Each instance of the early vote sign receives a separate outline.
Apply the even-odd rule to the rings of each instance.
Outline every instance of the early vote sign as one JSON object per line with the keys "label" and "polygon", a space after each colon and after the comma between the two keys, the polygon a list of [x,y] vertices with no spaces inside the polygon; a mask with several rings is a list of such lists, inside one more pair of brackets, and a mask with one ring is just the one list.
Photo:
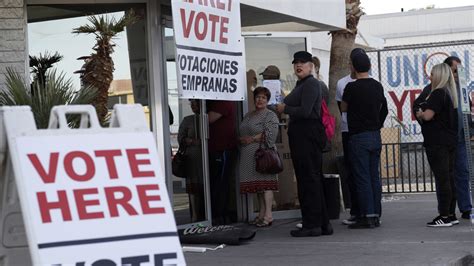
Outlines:
{"label": "early vote sign", "polygon": [[174,27],[176,47],[176,63],[178,75],[178,93],[180,98],[216,99],[225,100],[243,100],[246,86],[245,78],[244,45],[241,35],[240,10],[240,0],[172,0],[173,23]]}
{"label": "early vote sign", "polygon": [[106,133],[42,136],[25,136],[17,137],[14,143],[16,166],[15,171],[25,224],[34,265],[150,265],[185,264],[180,245],[173,216],[153,137],[149,131],[137,133]]}

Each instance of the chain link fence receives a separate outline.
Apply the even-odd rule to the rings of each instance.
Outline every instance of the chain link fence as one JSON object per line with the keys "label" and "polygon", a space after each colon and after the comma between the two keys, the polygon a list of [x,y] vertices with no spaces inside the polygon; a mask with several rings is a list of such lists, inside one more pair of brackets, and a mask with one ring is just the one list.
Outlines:
{"label": "chain link fence", "polygon": [[444,61],[447,56],[453,55],[460,58],[468,76],[468,87],[471,92],[474,88],[474,40],[391,47],[380,50],[367,51],[372,63],[371,75],[380,81],[385,90],[389,112],[382,131],[383,148],[382,148],[380,169],[383,187],[383,192],[430,192],[435,191],[434,178],[430,168],[422,145],[423,139],[421,129],[412,112],[412,105],[414,101],[429,82],[429,75],[433,66]]}

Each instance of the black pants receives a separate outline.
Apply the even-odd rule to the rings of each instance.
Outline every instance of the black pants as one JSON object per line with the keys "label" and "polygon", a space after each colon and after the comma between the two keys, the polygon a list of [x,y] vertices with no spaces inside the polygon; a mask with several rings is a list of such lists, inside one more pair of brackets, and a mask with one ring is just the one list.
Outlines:
{"label": "black pants", "polygon": [[456,151],[456,147],[451,147],[436,145],[425,147],[425,148],[429,164],[434,174],[438,201],[438,211],[441,216],[447,216],[455,213],[456,201],[456,189],[454,179],[455,159]]}
{"label": "black pants", "polygon": [[230,151],[214,152],[210,152],[209,155],[210,187],[211,193],[211,199],[212,223],[215,225],[219,225],[226,224],[226,218],[229,219],[227,216],[227,212],[229,200],[230,191],[231,186],[230,181],[233,180],[233,167],[235,160],[235,150],[228,150]]}
{"label": "black pants", "polygon": [[344,164],[346,172],[346,179],[349,187],[350,197],[350,208],[351,206],[350,214],[353,216],[360,216],[360,211],[357,196],[357,191],[355,181],[353,176],[350,162],[349,143],[349,133],[347,132],[342,132],[342,139],[344,158]]}
{"label": "black pants", "polygon": [[322,149],[326,143],[324,129],[320,121],[313,120],[307,121],[298,121],[290,123],[288,131],[289,141],[292,160],[297,181],[298,195],[302,215],[303,227],[310,229],[325,226],[329,223],[329,219],[326,207],[322,181]]}

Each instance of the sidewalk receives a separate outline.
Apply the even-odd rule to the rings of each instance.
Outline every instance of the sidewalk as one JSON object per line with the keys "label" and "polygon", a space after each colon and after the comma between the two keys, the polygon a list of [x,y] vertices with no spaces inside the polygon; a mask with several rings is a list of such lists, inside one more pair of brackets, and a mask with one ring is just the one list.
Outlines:
{"label": "sidewalk", "polygon": [[[383,206],[383,214],[381,227],[374,229],[349,229],[341,224],[341,220],[331,220],[335,233],[331,236],[326,236],[302,238],[294,238],[289,235],[289,231],[293,229],[298,220],[276,220],[270,228],[257,229],[256,237],[248,243],[240,246],[227,246],[223,249],[201,253],[184,253],[188,265],[337,265],[471,265],[474,254],[474,232],[470,228],[470,221],[459,218],[460,224],[449,228],[426,228],[426,223],[436,216],[436,203],[435,194],[430,194],[400,194],[392,196],[386,196]],[[345,219],[347,214],[341,213],[341,219]]]}

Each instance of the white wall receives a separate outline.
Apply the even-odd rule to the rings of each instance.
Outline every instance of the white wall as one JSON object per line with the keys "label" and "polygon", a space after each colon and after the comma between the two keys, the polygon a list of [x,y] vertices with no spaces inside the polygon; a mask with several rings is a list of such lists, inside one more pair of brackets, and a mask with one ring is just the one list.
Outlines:
{"label": "white wall", "polygon": [[26,38],[25,31],[26,25],[24,8],[24,4],[23,0],[11,0],[7,1],[0,1],[0,90],[4,89],[6,85],[5,82],[5,78],[6,68],[11,68],[22,75],[27,73],[27,68],[26,63],[27,55],[25,51],[26,47]]}
{"label": "white wall", "polygon": [[421,10],[369,16],[363,16],[360,21],[359,28],[362,32],[385,39],[385,46],[390,46],[425,43],[449,41],[474,39],[474,6],[463,7],[436,9]]}

